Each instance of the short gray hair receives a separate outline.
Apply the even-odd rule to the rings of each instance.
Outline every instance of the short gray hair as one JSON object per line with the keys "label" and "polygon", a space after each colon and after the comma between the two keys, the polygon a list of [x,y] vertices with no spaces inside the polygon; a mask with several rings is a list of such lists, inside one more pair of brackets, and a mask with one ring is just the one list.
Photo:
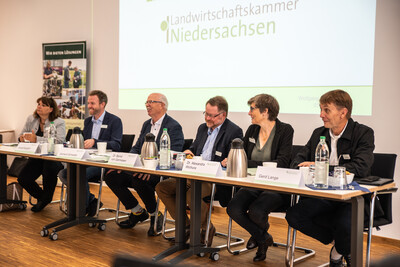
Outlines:
{"label": "short gray hair", "polygon": [[160,98],[160,100],[163,104],[164,102],[165,108],[167,111],[168,109],[168,101],[166,96],[160,93],[159,92]]}

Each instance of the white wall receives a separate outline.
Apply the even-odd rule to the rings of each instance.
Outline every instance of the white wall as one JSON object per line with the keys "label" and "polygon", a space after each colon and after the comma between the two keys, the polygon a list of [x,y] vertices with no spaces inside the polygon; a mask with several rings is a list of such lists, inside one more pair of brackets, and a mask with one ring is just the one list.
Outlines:
{"label": "white wall", "polygon": [[[109,97],[108,110],[120,116],[124,124],[124,132],[138,134],[147,114],[143,111],[118,110],[118,1],[100,0],[71,0],[67,2],[44,0],[0,0],[0,92],[2,96],[0,110],[0,129],[14,129],[19,132],[26,118],[35,108],[35,100],[41,94],[42,74],[42,43],[86,40],[88,46],[89,78],[88,87],[105,91]],[[373,112],[371,117],[355,115],[354,119],[375,129],[375,152],[388,152],[400,155],[400,145],[397,139],[400,128],[399,120],[400,108],[398,101],[400,94],[400,0],[378,0],[377,9]],[[319,115],[304,115],[280,114],[280,119],[291,124],[295,130],[294,144],[305,144],[313,129],[321,125]],[[175,112],[168,112],[182,124],[186,138],[194,138],[197,127],[203,120],[200,112]],[[394,223],[374,234],[399,239],[400,238],[400,193],[396,193],[393,200]],[[250,122],[246,113],[230,113],[229,117],[245,130]],[[400,176],[399,164],[397,164],[396,177]]]}

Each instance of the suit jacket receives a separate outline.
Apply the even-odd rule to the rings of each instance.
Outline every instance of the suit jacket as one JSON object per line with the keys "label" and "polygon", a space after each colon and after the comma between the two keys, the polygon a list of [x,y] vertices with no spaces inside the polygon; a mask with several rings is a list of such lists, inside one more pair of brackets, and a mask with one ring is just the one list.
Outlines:
{"label": "suit jacket", "polygon": [[[215,161],[220,162],[228,157],[232,141],[236,138],[243,138],[243,133],[242,129],[228,119],[226,118],[220,129],[215,141],[212,152],[212,156],[211,161]],[[200,125],[197,132],[196,137],[189,149],[191,152],[197,156],[200,156],[208,136],[208,128],[206,123]],[[231,186],[216,185],[217,189],[215,199],[219,200],[221,206],[226,207],[231,198],[232,190]]]}
{"label": "suit jacket", "polygon": [[[212,156],[211,161],[216,161],[220,162],[228,156],[232,140],[236,138],[243,138],[243,133],[242,129],[228,119],[226,118],[220,129],[215,141],[212,152]],[[195,156],[200,156],[203,148],[206,142],[208,135],[208,128],[205,122],[199,126],[196,137],[189,149]]]}
{"label": "suit jacket", "polygon": [[[346,128],[342,135],[337,142],[337,156],[348,154],[351,159],[346,159],[342,156],[339,161],[339,165],[346,167],[346,170],[355,174],[355,177],[366,177],[370,175],[370,170],[374,160],[373,154],[374,146],[374,133],[372,129],[367,126],[355,122],[350,117]],[[305,161],[314,161],[316,148],[320,140],[320,136],[325,136],[327,144],[331,152],[331,139],[329,129],[324,127],[320,127],[315,129],[310,139],[302,151],[297,154],[291,165],[292,168],[297,168],[298,164]]]}
{"label": "suit jacket", "polygon": [[[105,115],[103,120],[102,127],[99,134],[98,140],[95,139],[94,147],[97,148],[97,142],[107,142],[107,149],[112,149],[112,151],[120,151],[121,145],[122,140],[123,130],[122,122],[120,118],[110,113],[105,111]],[[83,134],[84,140],[92,138],[92,129],[93,127],[92,116],[85,119],[84,124]]]}
{"label": "suit jacket", "polygon": [[[160,139],[164,128],[168,128],[168,133],[170,137],[171,143],[171,150],[176,151],[182,151],[183,146],[184,142],[184,137],[181,125],[175,120],[171,117],[166,114],[162,122],[160,130],[156,139],[156,143],[159,150]],[[151,119],[144,122],[141,130],[140,135],[136,143],[130,151],[130,153],[141,154],[141,149],[145,139],[145,135],[151,131]]]}
{"label": "suit jacket", "polygon": [[[64,143],[65,139],[65,121],[61,118],[59,117],[54,120],[54,124],[56,128],[56,142],[61,144]],[[40,126],[40,120],[39,118],[35,118],[33,115],[29,115],[23,128],[20,134],[21,135],[26,132],[31,132],[33,129],[36,134]],[[46,141],[47,143],[47,138],[43,137],[37,136],[37,142]],[[48,118],[45,122],[44,129],[50,127],[50,122]],[[46,130],[44,130],[43,135],[45,131]]]}
{"label": "suit jacket", "polygon": [[[289,168],[292,150],[293,135],[294,131],[291,125],[284,123],[277,119],[275,126],[276,127],[275,134],[272,144],[271,151],[271,159],[275,162],[277,162],[277,167],[284,168]],[[255,142],[251,142],[250,139],[257,141],[259,135],[260,127],[259,125],[253,125],[255,124],[249,126],[244,138],[244,147],[248,160],[248,168],[254,168],[262,165],[262,161],[255,161],[251,159],[252,152],[256,144]]]}

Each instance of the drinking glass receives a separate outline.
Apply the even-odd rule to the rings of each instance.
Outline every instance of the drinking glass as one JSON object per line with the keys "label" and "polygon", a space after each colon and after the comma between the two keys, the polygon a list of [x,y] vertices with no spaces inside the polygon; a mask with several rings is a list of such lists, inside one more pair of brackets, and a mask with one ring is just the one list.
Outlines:
{"label": "drinking glass", "polygon": [[178,153],[176,157],[175,164],[175,169],[178,170],[182,170],[183,168],[184,162],[186,158],[186,154],[184,153]]}
{"label": "drinking glass", "polygon": [[338,166],[334,168],[334,175],[333,179],[334,183],[332,186],[337,189],[345,190],[348,189],[347,179],[346,174],[346,169],[347,168]]}

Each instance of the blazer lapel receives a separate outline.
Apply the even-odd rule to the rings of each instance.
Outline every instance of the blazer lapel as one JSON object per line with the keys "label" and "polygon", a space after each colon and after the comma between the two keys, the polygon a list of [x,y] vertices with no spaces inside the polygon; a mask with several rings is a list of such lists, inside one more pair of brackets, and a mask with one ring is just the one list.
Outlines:
{"label": "blazer lapel", "polygon": [[258,127],[258,129],[254,131],[252,135],[249,138],[249,139],[252,138],[254,142],[250,142],[250,140],[248,140],[248,145],[249,143],[247,150],[247,154],[250,155],[251,155],[252,151],[253,151],[254,147],[255,146],[259,135],[260,127]]}
{"label": "blazer lapel", "polygon": [[219,142],[224,135],[226,130],[227,124],[227,119],[225,119],[225,120],[219,131],[214,143],[212,151],[211,160],[214,160],[216,151],[216,148]]}
{"label": "blazer lapel", "polygon": [[109,116],[108,118],[108,113],[105,111],[106,112],[103,120],[99,135],[99,138],[97,139],[102,140],[102,136],[107,129],[102,127],[104,126],[102,125],[107,125],[108,128],[108,122]]}

